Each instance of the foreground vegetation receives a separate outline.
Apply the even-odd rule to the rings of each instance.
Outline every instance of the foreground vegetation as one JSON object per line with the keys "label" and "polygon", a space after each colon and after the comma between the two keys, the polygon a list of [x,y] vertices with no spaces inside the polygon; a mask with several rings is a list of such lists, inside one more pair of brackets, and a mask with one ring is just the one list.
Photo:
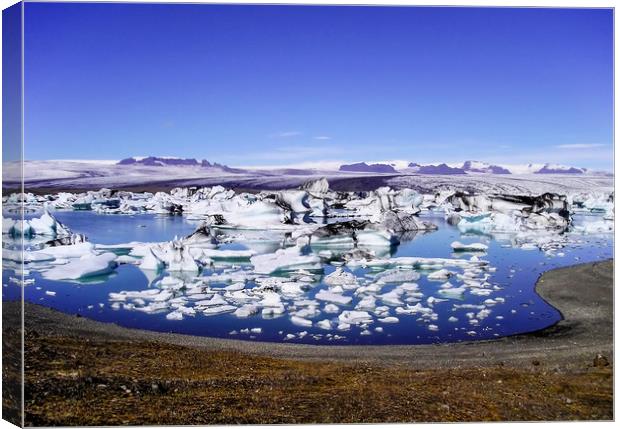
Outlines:
{"label": "foreground vegetation", "polygon": [[69,337],[44,338],[31,329],[26,334],[26,425],[42,426],[67,425],[194,424],[255,423],[386,422],[600,419],[612,419],[612,369],[606,359],[594,359],[590,366],[570,370],[548,367],[545,362],[533,361],[530,368],[512,368],[503,366],[424,370],[278,359],[226,351],[210,351],[155,342],[98,340]]}

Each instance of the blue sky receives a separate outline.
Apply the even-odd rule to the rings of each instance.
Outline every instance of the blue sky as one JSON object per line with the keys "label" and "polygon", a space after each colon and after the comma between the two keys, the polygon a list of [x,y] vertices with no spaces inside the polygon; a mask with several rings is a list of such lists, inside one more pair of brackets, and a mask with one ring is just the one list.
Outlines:
{"label": "blue sky", "polygon": [[162,155],[203,158],[232,165],[280,165],[329,160],[347,161],[397,159],[424,162],[476,159],[508,163],[553,162],[611,170],[613,144],[612,37],[613,17],[612,10],[441,8],[317,7],[111,4],[25,4],[25,159],[118,159],[133,155]]}

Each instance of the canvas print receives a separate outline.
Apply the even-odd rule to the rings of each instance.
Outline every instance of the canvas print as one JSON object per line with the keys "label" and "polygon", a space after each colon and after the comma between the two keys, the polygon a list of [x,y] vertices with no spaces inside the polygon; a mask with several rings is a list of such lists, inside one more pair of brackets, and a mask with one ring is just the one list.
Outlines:
{"label": "canvas print", "polygon": [[613,87],[613,8],[551,8],[37,2],[17,2],[3,11],[2,311],[3,325],[3,418],[18,426],[165,425],[613,420],[613,249],[614,242]]}

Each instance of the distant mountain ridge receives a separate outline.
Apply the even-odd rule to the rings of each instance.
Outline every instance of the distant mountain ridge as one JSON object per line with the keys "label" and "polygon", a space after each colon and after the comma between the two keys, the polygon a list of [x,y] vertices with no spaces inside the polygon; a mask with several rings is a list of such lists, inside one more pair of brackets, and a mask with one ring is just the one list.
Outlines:
{"label": "distant mountain ridge", "polygon": [[339,171],[354,172],[393,173],[405,172],[434,175],[484,174],[570,174],[572,175],[590,173],[595,173],[584,168],[580,168],[547,163],[545,164],[536,164],[505,166],[478,161],[468,160],[459,165],[443,163],[437,164],[421,164],[413,162],[409,162],[406,167],[399,161],[400,168],[396,169],[396,164],[391,162],[370,163],[362,162],[351,164],[344,164],[340,166]]}
{"label": "distant mountain ridge", "polygon": [[510,170],[507,169],[498,165],[492,165],[487,163],[476,161],[465,161],[462,168],[465,171],[480,173],[503,174],[511,174]]}
{"label": "distant mountain ridge", "polygon": [[362,172],[385,173],[399,173],[393,166],[386,164],[368,164],[364,162],[359,162],[361,163],[347,164],[342,165],[339,167],[339,171],[348,172]]}
{"label": "distant mountain ridge", "polygon": [[[354,163],[338,165],[331,167],[341,172],[354,173],[368,173],[387,174],[410,173],[433,175],[455,175],[478,174],[502,175],[513,174],[564,174],[569,175],[592,174],[605,174],[601,172],[592,171],[588,169],[549,163],[543,164],[521,164],[507,165],[491,164],[486,162],[471,160],[465,161],[461,164],[452,163],[424,164],[400,160],[398,161],[379,161],[371,162],[365,161]],[[226,165],[204,159],[155,156],[138,157],[134,156],[120,160],[115,164],[121,166],[176,167],[188,167],[212,169],[219,171],[231,173],[242,173],[247,171],[246,169],[232,168]],[[303,169],[284,167],[270,168],[280,174],[295,175],[310,174],[313,168]]]}
{"label": "distant mountain ridge", "polygon": [[581,168],[569,167],[558,165],[546,164],[541,168],[533,174],[583,174],[587,171]]}
{"label": "distant mountain ridge", "polygon": [[242,172],[244,170],[232,168],[222,164],[216,163],[212,163],[205,159],[199,161],[194,158],[185,158],[165,157],[149,156],[147,157],[132,157],[123,159],[117,162],[117,165],[132,165],[155,166],[189,166],[209,168],[217,168],[223,171],[235,173]]}
{"label": "distant mountain ridge", "polygon": [[455,167],[451,167],[444,163],[437,165],[422,165],[415,163],[411,163],[407,166],[414,171],[420,174],[450,175],[459,174],[466,174],[465,170],[461,168]]}

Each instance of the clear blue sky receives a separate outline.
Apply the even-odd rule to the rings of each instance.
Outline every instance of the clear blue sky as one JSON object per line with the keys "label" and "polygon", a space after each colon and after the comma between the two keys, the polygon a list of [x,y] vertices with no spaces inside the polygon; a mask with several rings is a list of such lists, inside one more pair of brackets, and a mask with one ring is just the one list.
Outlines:
{"label": "clear blue sky", "polygon": [[232,165],[280,165],[328,159],[357,160],[404,159],[419,162],[477,159],[508,163],[553,162],[610,170],[612,166],[613,132],[612,10],[445,8],[316,7],[110,4],[56,4],[28,3],[25,9],[25,81],[26,159],[118,159],[133,155],[162,155],[203,158]]}

